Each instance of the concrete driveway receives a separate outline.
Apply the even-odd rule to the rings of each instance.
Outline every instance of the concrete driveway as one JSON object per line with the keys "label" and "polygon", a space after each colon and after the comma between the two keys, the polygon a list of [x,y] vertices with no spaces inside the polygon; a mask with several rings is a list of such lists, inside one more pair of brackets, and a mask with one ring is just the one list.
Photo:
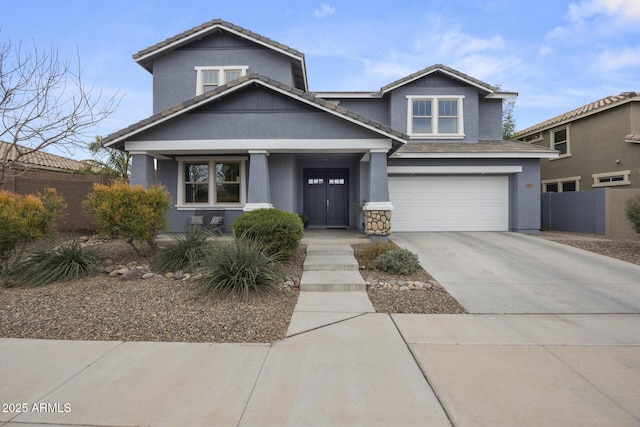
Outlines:
{"label": "concrete driveway", "polygon": [[418,254],[422,266],[441,283],[450,294],[471,313],[640,313],[640,266],[621,261],[532,236],[506,232],[431,232],[427,233],[396,233],[391,237],[394,242]]}

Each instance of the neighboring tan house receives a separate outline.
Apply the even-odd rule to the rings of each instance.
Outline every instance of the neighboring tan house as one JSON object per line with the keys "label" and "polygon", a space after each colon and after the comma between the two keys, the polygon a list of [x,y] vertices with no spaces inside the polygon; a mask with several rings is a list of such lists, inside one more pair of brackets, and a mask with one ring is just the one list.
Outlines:
{"label": "neighboring tan house", "polygon": [[542,192],[562,192],[587,190],[603,187],[620,187],[640,189],[640,93],[632,92],[625,92],[617,95],[604,98],[520,131],[516,135],[517,139],[529,143],[558,150],[561,154],[558,158],[541,161]]}
{"label": "neighboring tan house", "polygon": [[[64,198],[68,208],[66,217],[58,228],[62,231],[83,231],[93,227],[93,223],[84,213],[81,203],[92,190],[94,183],[107,183],[111,178],[102,175],[86,174],[87,165],[80,161],[49,153],[42,150],[31,152],[31,148],[0,141],[0,162],[5,162],[9,165],[5,174],[4,183],[0,184],[0,189],[8,190],[21,194],[31,194],[42,191],[47,187],[56,189],[60,195]],[[22,155],[17,153],[29,153]]]}
{"label": "neighboring tan house", "polygon": [[369,235],[385,236],[394,231],[492,230],[536,233],[540,225],[540,193],[539,176],[540,160],[557,156],[553,149],[502,139],[502,99],[516,96],[446,66],[433,65],[372,92],[309,92],[304,53],[225,21],[212,20],[134,54],[135,61],[153,75],[153,116],[104,138],[105,145],[132,153],[131,183],[147,186],[159,182],[167,187],[175,203],[168,214],[171,232],[181,232],[192,218],[213,215],[223,217],[226,228],[243,211],[273,207],[308,215],[311,227],[365,228]]}
{"label": "neighboring tan house", "polygon": [[625,206],[628,199],[640,194],[640,94],[635,92],[625,92],[620,94],[601,99],[518,132],[516,136],[519,140],[538,146],[553,148],[561,152],[557,159],[543,160],[541,164],[542,216],[542,226],[554,230],[594,233],[620,238],[638,238],[624,214]]}

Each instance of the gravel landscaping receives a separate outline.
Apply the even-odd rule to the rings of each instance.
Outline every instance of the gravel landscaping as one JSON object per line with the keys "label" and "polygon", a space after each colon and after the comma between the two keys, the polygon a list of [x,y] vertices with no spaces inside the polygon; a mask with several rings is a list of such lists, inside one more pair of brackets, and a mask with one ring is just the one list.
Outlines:
{"label": "gravel landscaping", "polygon": [[602,236],[582,233],[556,232],[546,231],[540,233],[539,237],[554,241],[581,249],[589,251],[639,265],[640,265],[640,240],[618,239],[609,239]]}
{"label": "gravel landscaping", "polygon": [[[164,341],[193,342],[273,342],[284,338],[297,300],[306,247],[302,246],[284,266],[285,280],[280,288],[252,296],[246,303],[235,297],[218,298],[214,295],[200,295],[197,287],[186,275],[174,274],[171,278],[149,274],[143,280],[125,280],[126,274],[113,274],[112,278],[103,273],[98,276],[68,283],[60,283],[34,288],[0,288],[0,337],[78,340]],[[395,276],[376,270],[360,270],[366,282],[368,295],[376,311],[386,313],[466,313],[463,307],[452,297],[425,271],[421,269],[409,276]],[[612,240],[583,234],[543,232],[540,237],[640,265],[640,240]],[[123,241],[113,240],[101,243],[104,259],[110,259],[108,271],[140,269],[147,273],[150,255],[136,255]],[[52,241],[43,240],[37,244],[38,248],[53,247]]]}

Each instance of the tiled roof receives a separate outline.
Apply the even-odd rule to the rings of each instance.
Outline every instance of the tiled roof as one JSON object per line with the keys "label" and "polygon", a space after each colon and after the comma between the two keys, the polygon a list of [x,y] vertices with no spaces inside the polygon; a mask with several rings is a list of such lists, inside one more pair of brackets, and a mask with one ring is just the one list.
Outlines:
{"label": "tiled roof", "polygon": [[510,140],[484,140],[472,143],[466,142],[410,142],[406,144],[397,151],[397,154],[408,153],[490,153],[537,154],[554,154],[556,151],[546,147]]}
{"label": "tiled roof", "polygon": [[[82,162],[60,156],[42,151],[34,151],[20,157],[17,162],[32,168],[49,169],[64,171],[77,171],[85,167]],[[32,149],[19,145],[15,146],[6,142],[0,141],[0,162],[7,156],[7,160],[12,161],[16,159],[18,152],[26,152]]]}
{"label": "tiled roof", "polygon": [[392,89],[422,77],[422,76],[430,74],[436,71],[443,71],[461,79],[466,80],[476,85],[481,87],[490,92],[494,92],[499,89],[484,82],[450,67],[440,64],[436,64],[411,74],[407,76],[386,85],[381,88],[380,93],[384,93]]}
{"label": "tiled roof", "polygon": [[297,50],[239,26],[221,19],[214,19],[194,27],[179,34],[144,49],[133,55],[133,58],[137,61],[142,57],[175,43],[182,41],[188,41],[190,37],[202,32],[212,31],[217,28],[224,27],[233,30],[246,36],[271,46],[287,52],[297,57],[304,58],[304,54]]}
{"label": "tiled roof", "polygon": [[221,86],[161,112],[110,135],[103,139],[103,143],[122,149],[122,144],[116,144],[128,137],[160,122],[168,116],[180,114],[188,109],[195,108],[221,96],[232,92],[241,86],[254,82],[275,88],[290,94],[294,97],[325,109],[331,110],[337,115],[356,122],[384,133],[401,143],[408,139],[407,135],[379,122],[375,121],[317,97],[308,92],[288,86],[276,80],[257,74],[248,74]]}
{"label": "tiled roof", "polygon": [[516,133],[518,138],[526,135],[532,133],[547,129],[563,123],[569,122],[585,116],[593,114],[632,101],[640,101],[640,94],[636,92],[624,92],[619,95],[610,96],[585,105],[532,126]]}

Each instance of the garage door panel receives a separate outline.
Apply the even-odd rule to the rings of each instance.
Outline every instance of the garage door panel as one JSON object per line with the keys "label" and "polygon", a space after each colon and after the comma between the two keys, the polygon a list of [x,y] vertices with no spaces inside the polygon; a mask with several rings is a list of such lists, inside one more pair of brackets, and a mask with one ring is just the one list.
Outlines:
{"label": "garage door panel", "polygon": [[392,228],[397,231],[506,231],[508,227],[508,178],[504,176],[414,176],[410,177],[389,177],[390,200],[394,206]]}

